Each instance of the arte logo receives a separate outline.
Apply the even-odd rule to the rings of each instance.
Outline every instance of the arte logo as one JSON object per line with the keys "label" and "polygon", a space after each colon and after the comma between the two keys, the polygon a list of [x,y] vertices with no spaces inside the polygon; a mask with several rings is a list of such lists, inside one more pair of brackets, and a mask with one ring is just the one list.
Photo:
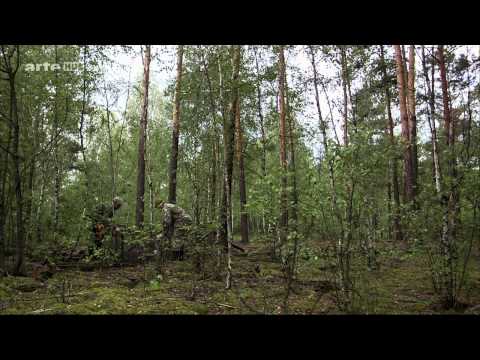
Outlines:
{"label": "arte logo", "polygon": [[83,64],[80,62],[64,62],[60,64],[58,63],[50,63],[47,62],[43,63],[29,63],[25,64],[25,71],[74,71],[82,68]]}

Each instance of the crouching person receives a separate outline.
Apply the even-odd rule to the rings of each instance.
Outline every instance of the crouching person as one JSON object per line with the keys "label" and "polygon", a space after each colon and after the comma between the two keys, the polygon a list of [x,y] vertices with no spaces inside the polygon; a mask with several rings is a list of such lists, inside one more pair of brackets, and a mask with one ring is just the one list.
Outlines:
{"label": "crouching person", "polygon": [[94,254],[95,250],[103,248],[103,242],[106,234],[111,231],[114,232],[112,225],[112,219],[116,211],[120,209],[122,205],[122,199],[116,196],[113,200],[111,205],[104,204],[100,204],[96,206],[92,214],[89,215],[91,222],[92,239],[90,244],[89,251],[90,255]]}
{"label": "crouching person", "polygon": [[190,228],[193,223],[191,216],[187,214],[185,210],[177,205],[159,200],[155,206],[163,212],[163,227],[162,234],[157,237],[157,251],[159,251],[162,257],[166,257],[175,260],[183,260],[185,256],[185,252],[190,232]]}

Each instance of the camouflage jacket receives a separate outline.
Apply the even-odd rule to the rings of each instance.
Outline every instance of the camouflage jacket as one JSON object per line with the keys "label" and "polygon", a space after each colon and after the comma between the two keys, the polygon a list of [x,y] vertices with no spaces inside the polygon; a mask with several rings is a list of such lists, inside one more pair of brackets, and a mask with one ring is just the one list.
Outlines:
{"label": "camouflage jacket", "polygon": [[95,224],[102,224],[106,226],[109,225],[114,214],[113,206],[109,206],[105,204],[100,204],[95,207],[95,208],[90,217]]}
{"label": "camouflage jacket", "polygon": [[164,223],[170,224],[174,218],[176,224],[187,225],[192,223],[192,218],[186,213],[184,209],[180,207],[175,204],[168,203],[164,203],[162,208],[164,220]]}
{"label": "camouflage jacket", "polygon": [[186,213],[184,209],[174,204],[168,203],[164,203],[162,209],[164,226],[169,226],[174,219],[175,221],[175,229],[170,245],[174,247],[174,248],[178,248],[186,244],[189,237],[188,225],[192,224],[192,218]]}

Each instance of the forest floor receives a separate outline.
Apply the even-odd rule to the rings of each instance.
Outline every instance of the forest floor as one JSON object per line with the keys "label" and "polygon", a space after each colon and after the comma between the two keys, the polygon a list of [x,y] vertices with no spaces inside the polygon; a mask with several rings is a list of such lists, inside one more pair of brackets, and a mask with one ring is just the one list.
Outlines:
{"label": "forest floor", "polygon": [[[165,276],[158,278],[152,265],[102,268],[91,271],[83,271],[74,268],[57,272],[53,277],[42,283],[27,277],[6,277],[0,280],[0,314],[281,314],[286,286],[280,264],[271,260],[265,247],[257,244],[246,246],[247,254],[236,253],[233,259],[233,289],[225,290],[224,275],[212,274],[204,277],[194,271],[191,261],[169,261],[166,267]],[[480,258],[477,253],[470,258],[467,282],[462,293],[461,302],[466,305],[457,310],[443,311],[438,307],[425,254],[384,248],[377,257],[380,267],[369,272],[361,261],[354,265],[356,295],[352,312],[364,314],[427,314],[450,313],[479,313],[480,295]],[[338,310],[332,274],[327,263],[323,262],[322,258],[312,254],[301,260],[301,265],[288,302],[290,314],[334,314],[345,313]]]}

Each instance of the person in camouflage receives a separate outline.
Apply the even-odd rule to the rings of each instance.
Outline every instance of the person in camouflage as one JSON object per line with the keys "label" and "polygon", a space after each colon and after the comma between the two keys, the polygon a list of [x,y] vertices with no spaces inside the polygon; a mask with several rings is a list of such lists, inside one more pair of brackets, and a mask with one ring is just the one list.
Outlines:
{"label": "person in camouflage", "polygon": [[112,202],[112,205],[110,206],[106,204],[100,204],[96,206],[91,216],[90,217],[92,221],[92,245],[90,248],[90,254],[94,253],[94,250],[102,247],[103,240],[107,231],[112,229],[112,225],[111,221],[113,217],[115,212],[122,206],[122,201],[119,197],[115,197]]}
{"label": "person in camouflage", "polygon": [[161,235],[165,241],[164,246],[173,250],[181,252],[180,258],[183,258],[183,254],[185,246],[185,243],[188,237],[188,229],[193,223],[191,216],[182,208],[175,204],[165,202],[161,200],[157,202],[157,207],[163,212],[163,231]]}

